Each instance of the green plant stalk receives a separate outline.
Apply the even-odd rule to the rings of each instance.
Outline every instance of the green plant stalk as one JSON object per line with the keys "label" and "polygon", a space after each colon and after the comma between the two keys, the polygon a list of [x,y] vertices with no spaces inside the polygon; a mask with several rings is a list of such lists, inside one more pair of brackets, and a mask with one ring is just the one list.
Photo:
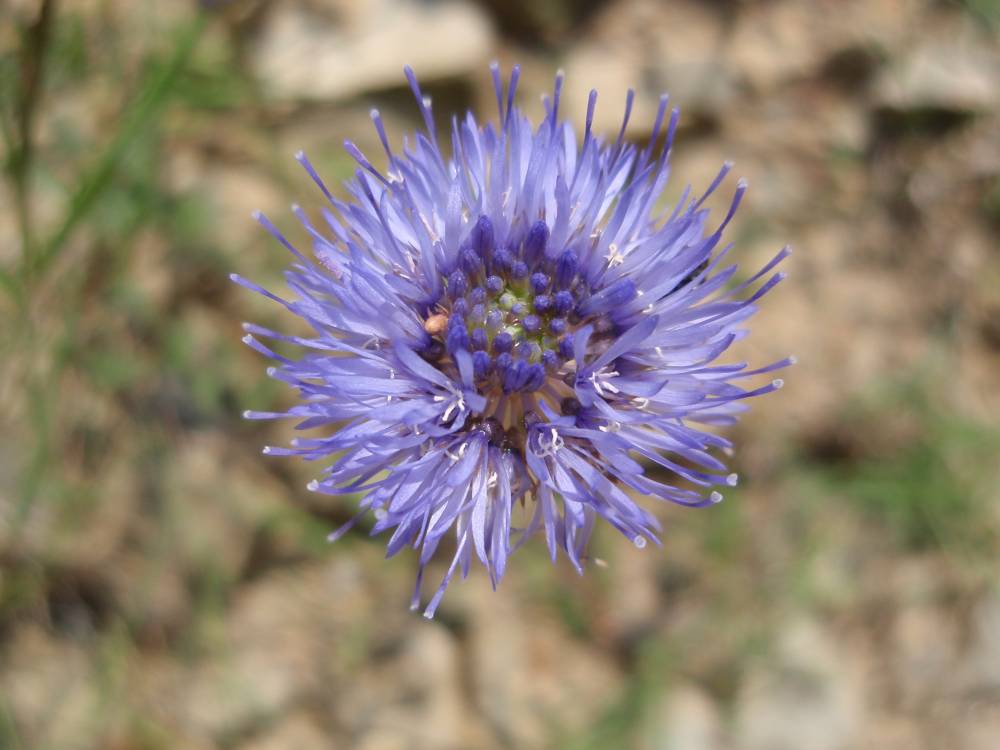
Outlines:
{"label": "green plant stalk", "polygon": [[154,79],[141,89],[140,93],[125,113],[115,138],[94,167],[80,182],[80,186],[71,199],[70,208],[62,223],[38,253],[27,259],[21,275],[25,284],[43,273],[58,256],[74,232],[93,208],[97,200],[109,185],[118,164],[136,137],[145,130],[164,104],[188,62],[205,24],[205,17],[200,15],[181,32],[173,54],[166,64],[157,72]]}
{"label": "green plant stalk", "polygon": [[[180,32],[178,42],[171,57],[142,88],[122,118],[123,123],[111,144],[101,156],[93,170],[84,177],[72,199],[70,209],[59,228],[41,252],[25,257],[20,273],[9,286],[21,312],[26,313],[26,302],[33,280],[41,276],[58,256],[73,232],[86,217],[111,183],[118,164],[138,136],[146,130],[167,99],[188,61],[205,25],[205,17],[199,16]],[[33,447],[26,471],[22,479],[20,497],[16,514],[16,523],[23,523],[40,490],[51,447],[51,410],[48,403],[48,396],[57,381],[62,365],[56,362],[51,371],[29,391],[29,399],[37,432],[36,443]],[[31,321],[26,317],[24,331],[31,330]],[[24,340],[31,346],[30,333]],[[6,279],[0,279],[0,283],[7,285]]]}
{"label": "green plant stalk", "polygon": [[[37,19],[24,31],[24,42],[20,57],[20,80],[15,92],[11,92],[13,123],[3,117],[3,133],[9,156],[6,166],[12,184],[15,210],[21,238],[22,262],[26,262],[33,252],[34,239],[31,222],[30,187],[29,180],[34,152],[34,122],[44,83],[46,55],[55,16],[56,0],[43,0]],[[19,309],[23,309],[24,299],[23,291],[12,273],[4,268],[0,273],[0,283],[14,297]]]}

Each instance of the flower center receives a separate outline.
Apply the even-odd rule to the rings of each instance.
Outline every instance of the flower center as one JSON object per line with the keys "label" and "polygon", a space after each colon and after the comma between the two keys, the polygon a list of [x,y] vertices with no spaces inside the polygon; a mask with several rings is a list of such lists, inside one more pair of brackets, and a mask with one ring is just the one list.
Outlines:
{"label": "flower center", "polygon": [[455,266],[444,278],[445,292],[434,312],[425,322],[425,330],[443,344],[449,355],[461,350],[471,352],[476,386],[483,391],[497,386],[506,394],[536,391],[544,385],[547,376],[557,374],[566,362],[574,358],[573,333],[584,322],[594,322],[596,331],[613,327],[606,314],[636,297],[635,283],[624,277],[595,293],[579,272],[579,259],[573,248],[554,254],[546,252],[550,232],[544,221],[537,221],[514,247],[496,246],[492,222],[482,215],[460,248]]}

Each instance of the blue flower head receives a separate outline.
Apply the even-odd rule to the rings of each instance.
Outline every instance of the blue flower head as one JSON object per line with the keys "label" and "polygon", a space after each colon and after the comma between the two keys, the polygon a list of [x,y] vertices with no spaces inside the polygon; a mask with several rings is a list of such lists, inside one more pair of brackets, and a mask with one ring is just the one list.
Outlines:
{"label": "blue flower head", "polygon": [[[722,224],[710,226],[704,203],[731,168],[726,163],[702,197],[685,192],[672,209],[658,208],[669,174],[668,157],[679,114],[662,97],[648,145],[639,148],[623,138],[635,95],[629,91],[621,131],[608,141],[590,129],[597,95],[591,91],[583,137],[560,116],[561,73],[537,128],[513,105],[520,70],[514,67],[506,90],[497,64],[492,69],[499,120],[481,126],[471,113],[452,119],[448,153],[438,143],[431,105],[410,69],[405,69],[426,128],[394,151],[377,110],[371,113],[387,162],[381,171],[349,140],[344,147],[359,165],[346,202],[334,197],[305,156],[297,157],[329,202],[318,224],[293,207],[312,243],[312,258],[297,249],[263,215],[257,218],[295,258],[285,277],[291,294],[284,299],[240,277],[233,280],[283,305],[310,325],[311,336],[298,338],[247,323],[245,343],[278,362],[268,374],[298,390],[299,402],[285,413],[247,412],[248,419],[295,417],[301,428],[325,428],[326,436],[294,440],[289,448],[267,447],[264,452],[330,462],[309,489],[332,495],[364,493],[357,516],[330,536],[335,540],[367,513],[374,515],[372,533],[389,532],[388,554],[412,545],[420,553],[412,607],[419,607],[422,573],[446,535],[456,539],[449,569],[423,612],[431,618],[457,569],[465,577],[474,558],[484,565],[495,588],[513,551],[537,531],[543,532],[553,561],[561,550],[581,573],[594,523],[604,519],[639,547],[658,539],[658,520],[634,498],[642,496],[689,506],[713,505],[723,497],[715,488],[737,483],[716,455],[729,452],[730,442],[704,427],[731,424],[748,399],[778,389],[780,379],[750,390],[740,383],[791,364],[790,358],[756,369],[715,362],[745,332],[758,300],[784,276],[771,270],[789,253],[784,248],[758,273],[738,284],[719,242],[747,187],[741,180]],[[273,351],[262,340],[289,342],[301,353],[292,359]],[[512,519],[517,505],[526,508],[519,528]],[[643,465],[660,467],[654,478]]]}

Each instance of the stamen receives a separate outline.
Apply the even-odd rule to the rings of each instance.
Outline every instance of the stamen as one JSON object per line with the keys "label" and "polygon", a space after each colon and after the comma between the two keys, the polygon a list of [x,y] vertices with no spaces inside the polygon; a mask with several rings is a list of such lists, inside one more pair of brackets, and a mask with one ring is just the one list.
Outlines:
{"label": "stamen", "polygon": [[[442,424],[447,423],[451,418],[455,411],[464,412],[466,408],[464,394],[458,389],[451,386],[450,389],[454,399],[443,414],[441,420]],[[439,397],[435,397],[436,402]],[[440,397],[442,401],[445,397]]]}
{"label": "stamen", "polygon": [[460,460],[464,455],[468,447],[468,442],[464,442],[459,446],[458,455],[453,454],[450,449],[446,449],[445,453],[452,461],[456,462]]}
{"label": "stamen", "polygon": [[600,370],[591,374],[590,379],[595,391],[602,397],[606,394],[604,392],[606,389],[609,393],[616,394],[621,390],[609,382],[600,382],[599,378],[609,379],[621,375],[616,371],[607,372],[607,365]]}
{"label": "stamen", "polygon": [[604,256],[608,262],[608,267],[612,268],[625,262],[625,256],[619,252],[617,244],[611,243],[608,248],[609,250],[608,254]]}
{"label": "stamen", "polygon": [[559,434],[555,427],[549,427],[549,433],[550,437],[546,444],[545,439],[545,433],[543,432],[538,439],[539,446],[542,450],[537,455],[544,458],[553,455],[561,449],[565,444],[564,440]]}

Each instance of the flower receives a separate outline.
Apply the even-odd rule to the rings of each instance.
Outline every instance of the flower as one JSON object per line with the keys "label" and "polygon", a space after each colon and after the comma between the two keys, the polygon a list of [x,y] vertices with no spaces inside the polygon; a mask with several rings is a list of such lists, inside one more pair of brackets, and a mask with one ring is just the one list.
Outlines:
{"label": "flower", "polygon": [[[378,111],[370,113],[388,164],[382,172],[349,140],[344,146],[359,166],[345,202],[334,197],[303,153],[296,156],[330,204],[319,227],[296,205],[292,209],[311,238],[314,260],[298,250],[261,214],[258,219],[295,257],[285,277],[292,296],[286,300],[236,275],[233,280],[281,304],[308,323],[313,335],[299,338],[247,323],[245,343],[278,362],[268,373],[298,390],[300,401],[286,412],[246,412],[248,419],[299,418],[301,428],[324,428],[326,436],[294,440],[289,448],[265,447],[265,452],[331,462],[309,489],[332,495],[364,493],[357,516],[329,537],[336,540],[368,512],[374,515],[373,535],[390,529],[389,557],[409,545],[420,551],[412,608],[419,607],[424,570],[446,535],[457,542],[446,574],[423,612],[431,618],[457,569],[467,576],[473,557],[483,563],[495,588],[514,549],[542,529],[553,561],[561,550],[582,573],[589,537],[601,518],[639,547],[658,539],[659,522],[633,495],[690,506],[707,506],[723,499],[715,487],[737,484],[716,454],[730,452],[730,441],[701,427],[732,424],[748,399],[778,389],[780,379],[749,390],[738,383],[789,365],[791,357],[757,369],[715,362],[742,335],[759,299],[784,277],[771,271],[790,252],[784,248],[758,273],[734,286],[735,265],[723,266],[729,248],[716,249],[747,187],[740,180],[727,216],[712,230],[703,204],[731,169],[727,162],[701,198],[685,191],[671,211],[657,208],[668,179],[668,158],[679,115],[662,96],[648,145],[640,149],[623,138],[635,95],[629,90],[621,131],[608,142],[591,131],[597,93],[591,91],[582,139],[560,115],[561,72],[538,129],[513,105],[520,70],[515,66],[505,91],[498,65],[492,70],[499,121],[481,126],[471,113],[451,119],[450,157],[438,143],[431,105],[409,67],[405,72],[424,118],[425,130],[393,151]],[[299,356],[289,359],[261,342],[263,338],[294,345]],[[512,519],[519,504],[527,509],[520,529]],[[651,476],[641,462],[666,470]]]}

